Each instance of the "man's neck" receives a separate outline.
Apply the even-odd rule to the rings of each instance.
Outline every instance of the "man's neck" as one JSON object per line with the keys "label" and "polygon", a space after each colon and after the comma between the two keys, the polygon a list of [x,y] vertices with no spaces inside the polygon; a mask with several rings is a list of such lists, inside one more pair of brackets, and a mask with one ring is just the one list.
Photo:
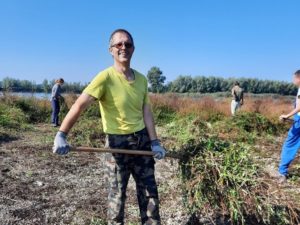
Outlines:
{"label": "man's neck", "polygon": [[120,73],[124,74],[127,77],[131,76],[131,71],[130,64],[123,64],[116,62],[114,64],[114,68]]}

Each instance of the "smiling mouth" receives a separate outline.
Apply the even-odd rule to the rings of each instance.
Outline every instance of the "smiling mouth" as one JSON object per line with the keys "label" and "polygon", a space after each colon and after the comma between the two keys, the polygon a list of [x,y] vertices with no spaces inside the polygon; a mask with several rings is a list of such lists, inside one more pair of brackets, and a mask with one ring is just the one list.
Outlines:
{"label": "smiling mouth", "polygon": [[124,52],[119,52],[119,55],[122,56],[128,56],[128,53]]}

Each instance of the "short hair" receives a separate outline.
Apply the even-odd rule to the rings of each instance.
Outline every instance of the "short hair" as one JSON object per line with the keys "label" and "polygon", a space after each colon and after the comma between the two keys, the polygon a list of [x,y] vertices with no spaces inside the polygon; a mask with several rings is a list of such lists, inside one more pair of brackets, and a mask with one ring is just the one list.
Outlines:
{"label": "short hair", "polygon": [[124,33],[129,36],[129,37],[131,40],[133,45],[134,45],[134,41],[132,36],[129,31],[128,31],[124,29],[116,29],[116,30],[112,32],[109,39],[109,44],[111,48],[112,46],[113,43],[112,43],[114,35],[117,33]]}
{"label": "short hair", "polygon": [[238,85],[239,87],[240,83],[237,81],[235,81],[234,85]]}
{"label": "short hair", "polygon": [[300,70],[297,70],[294,74],[294,75],[299,76],[300,76]]}
{"label": "short hair", "polygon": [[57,79],[55,82],[58,83],[64,83],[64,79],[62,78]]}

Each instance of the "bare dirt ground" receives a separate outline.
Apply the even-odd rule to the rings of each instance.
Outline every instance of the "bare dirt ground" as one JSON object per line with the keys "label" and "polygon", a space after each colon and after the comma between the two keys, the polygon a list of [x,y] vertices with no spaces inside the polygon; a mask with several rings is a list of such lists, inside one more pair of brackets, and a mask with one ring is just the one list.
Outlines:
{"label": "bare dirt ground", "polygon": [[[105,224],[106,218],[106,213],[107,185],[104,179],[104,155],[97,155],[93,153],[71,153],[66,156],[59,156],[52,153],[51,148],[53,140],[56,130],[45,124],[36,125],[34,129],[24,133],[19,134],[19,138],[9,138],[1,143],[0,150],[0,225],[21,224],[35,225],[52,224]],[[162,224],[189,224],[187,214],[182,202],[180,183],[177,174],[177,169],[178,165],[176,161],[164,160],[156,163],[156,174],[161,202],[161,210]],[[126,224],[139,224],[139,215],[135,193],[135,186],[132,177],[127,191]]]}
{"label": "bare dirt ground", "polygon": [[[54,136],[57,130],[45,124],[40,124],[29,130],[11,137],[9,136],[0,142],[0,225],[13,225],[17,224],[24,225],[64,224],[93,225],[104,225],[106,220],[106,213],[107,185],[104,179],[104,155],[92,153],[71,153],[66,156],[60,156],[52,153],[51,149]],[[163,160],[156,163],[156,175],[161,202],[160,206],[161,210],[162,224],[167,225],[185,225],[212,224],[204,219],[202,222],[189,215],[183,204],[182,193],[178,176],[178,164],[176,160]],[[277,168],[280,151],[284,136],[264,140],[259,140],[260,145],[254,146],[257,151],[257,161],[264,165],[266,174],[272,174]],[[291,177],[286,185],[278,186],[274,180],[268,176],[261,178],[273,188],[272,193],[283,192],[280,196],[293,202],[298,208],[300,200],[300,172],[299,159],[297,159],[291,169]],[[131,178],[127,191],[126,216],[126,224],[132,225],[139,224],[139,215],[133,178]]]}

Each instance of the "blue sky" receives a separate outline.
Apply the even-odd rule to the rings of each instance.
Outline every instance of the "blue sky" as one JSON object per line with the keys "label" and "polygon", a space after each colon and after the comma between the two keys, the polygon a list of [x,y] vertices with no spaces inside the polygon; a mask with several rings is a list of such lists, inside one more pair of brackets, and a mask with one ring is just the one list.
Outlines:
{"label": "blue sky", "polygon": [[211,75],[225,77],[255,77],[263,79],[272,79],[289,81],[292,73],[300,67],[300,1],[294,0],[283,1],[279,0],[196,0],[192,1],[162,0],[143,1],[75,0],[0,0],[0,79],[7,76],[40,82],[45,78],[52,79],[58,77],[64,77],[66,81],[76,81],[86,82],[90,80],[99,72],[112,64],[112,59],[108,51],[108,37],[115,28],[126,28],[134,35],[136,46],[136,50],[132,63],[132,67],[145,74],[151,66],[159,66],[168,80],[173,80],[179,75]]}

